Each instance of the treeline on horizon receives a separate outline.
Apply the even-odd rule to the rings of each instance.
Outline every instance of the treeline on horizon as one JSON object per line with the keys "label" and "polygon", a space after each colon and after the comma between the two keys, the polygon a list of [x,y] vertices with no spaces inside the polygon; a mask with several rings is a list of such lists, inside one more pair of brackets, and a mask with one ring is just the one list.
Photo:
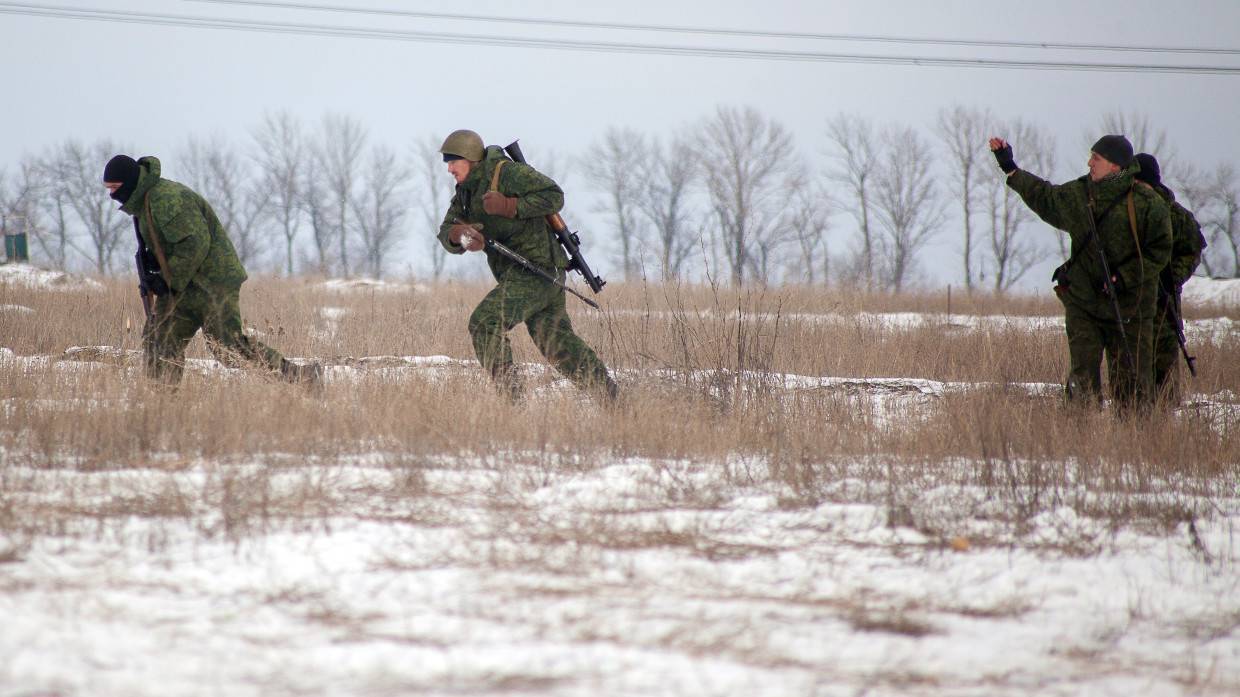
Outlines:
{"label": "treeline on horizon", "polygon": [[[934,240],[953,242],[955,269],[946,276],[966,288],[1006,292],[1040,262],[1067,257],[1067,236],[1027,228],[1042,225],[1006,185],[985,143],[991,134],[1012,141],[1019,166],[1053,180],[1058,149],[1056,136],[1027,119],[1000,119],[989,111],[959,105],[941,110],[930,128],[876,122],[843,113],[824,118],[820,156],[779,122],[748,106],[726,106],[666,134],[609,126],[580,154],[544,153],[537,165],[569,190],[568,220],[590,211],[604,215],[582,236],[585,252],[613,278],[695,279],[707,275],[734,283],[834,283],[893,293],[917,285],[923,277],[924,249]],[[175,152],[159,155],[165,171],[205,196],[225,225],[242,260],[251,271],[342,276],[420,275],[434,279],[479,273],[481,266],[461,265],[455,274],[435,236],[453,189],[438,151],[442,134],[424,135],[401,148],[375,141],[357,117],[329,113],[311,125],[288,112],[269,113],[241,139],[189,136]],[[133,228],[100,183],[103,164],[117,152],[141,155],[109,139],[86,143],[69,138],[0,170],[0,229],[6,234],[26,232],[33,262],[43,267],[110,273],[127,271]],[[1159,157],[1165,182],[1197,217],[1210,244],[1200,271],[1210,276],[1240,277],[1240,179],[1230,161],[1206,170],[1180,161],[1166,134],[1144,118],[1115,112],[1101,116],[1096,133],[1124,133],[1138,149]],[[1082,133],[1074,152],[1083,157],[1096,134]],[[585,185],[564,180],[581,174]]]}

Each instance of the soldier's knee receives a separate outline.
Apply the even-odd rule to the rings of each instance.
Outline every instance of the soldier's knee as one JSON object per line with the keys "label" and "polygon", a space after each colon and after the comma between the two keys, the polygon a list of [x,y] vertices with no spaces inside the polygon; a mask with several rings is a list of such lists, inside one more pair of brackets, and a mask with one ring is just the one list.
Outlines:
{"label": "soldier's knee", "polygon": [[492,335],[498,331],[500,323],[498,318],[480,306],[473,311],[470,316],[468,322],[468,331],[470,335],[476,339],[482,337]]}

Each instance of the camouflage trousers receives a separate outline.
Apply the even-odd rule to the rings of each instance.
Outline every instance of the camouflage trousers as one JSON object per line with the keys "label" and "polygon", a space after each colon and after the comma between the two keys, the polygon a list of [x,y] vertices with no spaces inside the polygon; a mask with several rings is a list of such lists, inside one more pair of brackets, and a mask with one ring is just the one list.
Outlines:
{"label": "camouflage trousers", "polygon": [[1069,345],[1070,369],[1066,389],[1068,398],[1073,401],[1099,403],[1102,397],[1101,364],[1105,354],[1108,379],[1112,397],[1120,408],[1143,407],[1152,403],[1155,395],[1153,389],[1153,318],[1130,318],[1124,323],[1122,339],[1116,318],[1099,317],[1072,303],[1066,303],[1065,326]]}
{"label": "camouflage trousers", "polygon": [[519,323],[524,323],[534,344],[550,364],[559,372],[587,391],[604,390],[611,382],[606,366],[596,354],[574,331],[566,309],[565,291],[545,280],[521,270],[515,270],[502,277],[497,287],[488,293],[471,314],[468,325],[475,353],[483,368],[489,372],[501,390],[514,399],[519,399],[521,387],[513,362],[511,343],[506,334]]}
{"label": "camouflage trousers", "polygon": [[1182,359],[1176,326],[1167,312],[1165,305],[1160,307],[1154,318],[1154,343],[1153,376],[1154,389],[1159,398],[1172,405],[1177,405],[1182,397],[1182,385],[1179,370]]}
{"label": "camouflage trousers", "polygon": [[239,305],[239,289],[209,292],[192,283],[180,294],[157,297],[154,309],[154,319],[148,321],[143,334],[145,366],[148,377],[170,384],[177,384],[182,378],[186,345],[201,328],[209,348],[218,361],[230,367],[238,367],[245,362],[275,371],[281,370],[284,360],[280,353],[243,333]]}

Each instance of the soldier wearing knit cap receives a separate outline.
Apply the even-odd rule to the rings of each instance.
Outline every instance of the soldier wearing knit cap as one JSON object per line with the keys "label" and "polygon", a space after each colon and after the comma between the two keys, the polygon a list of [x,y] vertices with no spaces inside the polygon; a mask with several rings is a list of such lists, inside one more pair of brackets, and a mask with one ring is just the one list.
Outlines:
{"label": "soldier wearing knit cap", "polygon": [[1153,402],[1153,325],[1159,276],[1168,263],[1171,250],[1171,227],[1168,207],[1151,189],[1132,185],[1137,169],[1131,144],[1123,135],[1105,135],[1092,146],[1088,162],[1089,174],[1057,186],[1017,167],[1011,146],[1000,138],[991,138],[989,144],[1008,184],[1042,220],[1070,235],[1071,256],[1054,274],[1055,292],[1065,307],[1065,324],[1070,356],[1070,370],[1066,385],[1068,399],[1083,403],[1098,403],[1102,395],[1101,365],[1105,354],[1110,392],[1120,408],[1145,406]]}
{"label": "soldier wearing knit cap", "polygon": [[1174,405],[1180,401],[1181,383],[1179,378],[1180,350],[1177,329],[1183,317],[1180,312],[1182,287],[1199,265],[1206,241],[1193,214],[1176,201],[1174,193],[1162,183],[1159,163],[1153,155],[1141,153],[1134,158],[1140,170],[1135,176],[1139,186],[1147,187],[1157,193],[1169,207],[1172,232],[1172,248],[1170,261],[1160,276],[1157,308],[1154,320],[1154,335],[1153,382],[1158,395],[1167,403]]}
{"label": "soldier wearing knit cap", "polygon": [[121,211],[132,216],[142,254],[153,271],[143,285],[156,295],[142,335],[147,376],[174,386],[182,377],[186,345],[201,328],[211,350],[220,362],[232,366],[245,362],[262,366],[292,382],[321,383],[322,369],[318,364],[299,365],[286,360],[279,352],[244,334],[239,309],[239,289],[247,276],[233,246],[211,206],[201,196],[184,185],[161,177],[160,161],[151,155],[135,160],[127,155],[116,155],[104,167],[103,181],[112,198],[121,203]]}

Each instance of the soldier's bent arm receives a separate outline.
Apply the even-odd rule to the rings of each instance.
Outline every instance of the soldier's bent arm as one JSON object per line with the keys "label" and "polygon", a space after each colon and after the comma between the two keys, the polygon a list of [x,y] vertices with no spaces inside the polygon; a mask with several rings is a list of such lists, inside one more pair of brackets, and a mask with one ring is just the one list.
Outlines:
{"label": "soldier's bent arm", "polygon": [[169,287],[176,293],[182,292],[199,270],[209,251],[211,242],[211,234],[205,216],[193,206],[183,206],[167,219],[161,220],[159,215],[155,216],[157,232],[164,244],[164,251],[171,278],[167,279]]}
{"label": "soldier's bent arm", "polygon": [[449,238],[449,233],[452,226],[459,220],[465,220],[465,212],[454,195],[448,210],[440,227],[437,237],[441,244],[447,252],[454,254],[464,254],[466,250],[463,245],[456,245],[451,242]]}
{"label": "soldier's bent arm", "polygon": [[1170,290],[1177,292],[1192,275],[1200,263],[1205,241],[1198,222],[1193,214],[1178,204],[1174,204],[1172,208],[1173,240],[1172,260],[1169,265],[1169,274],[1174,285]]}
{"label": "soldier's bent arm", "polygon": [[1022,169],[1017,169],[1007,177],[1007,185],[1015,191],[1036,215],[1053,227],[1066,231],[1070,228],[1068,221],[1071,216],[1072,196],[1067,190],[1068,185],[1056,185]]}
{"label": "soldier's bent arm", "polygon": [[536,218],[559,212],[564,206],[564,193],[555,181],[527,165],[508,161],[501,172],[499,191],[505,195],[518,197],[516,213],[517,218]]}

